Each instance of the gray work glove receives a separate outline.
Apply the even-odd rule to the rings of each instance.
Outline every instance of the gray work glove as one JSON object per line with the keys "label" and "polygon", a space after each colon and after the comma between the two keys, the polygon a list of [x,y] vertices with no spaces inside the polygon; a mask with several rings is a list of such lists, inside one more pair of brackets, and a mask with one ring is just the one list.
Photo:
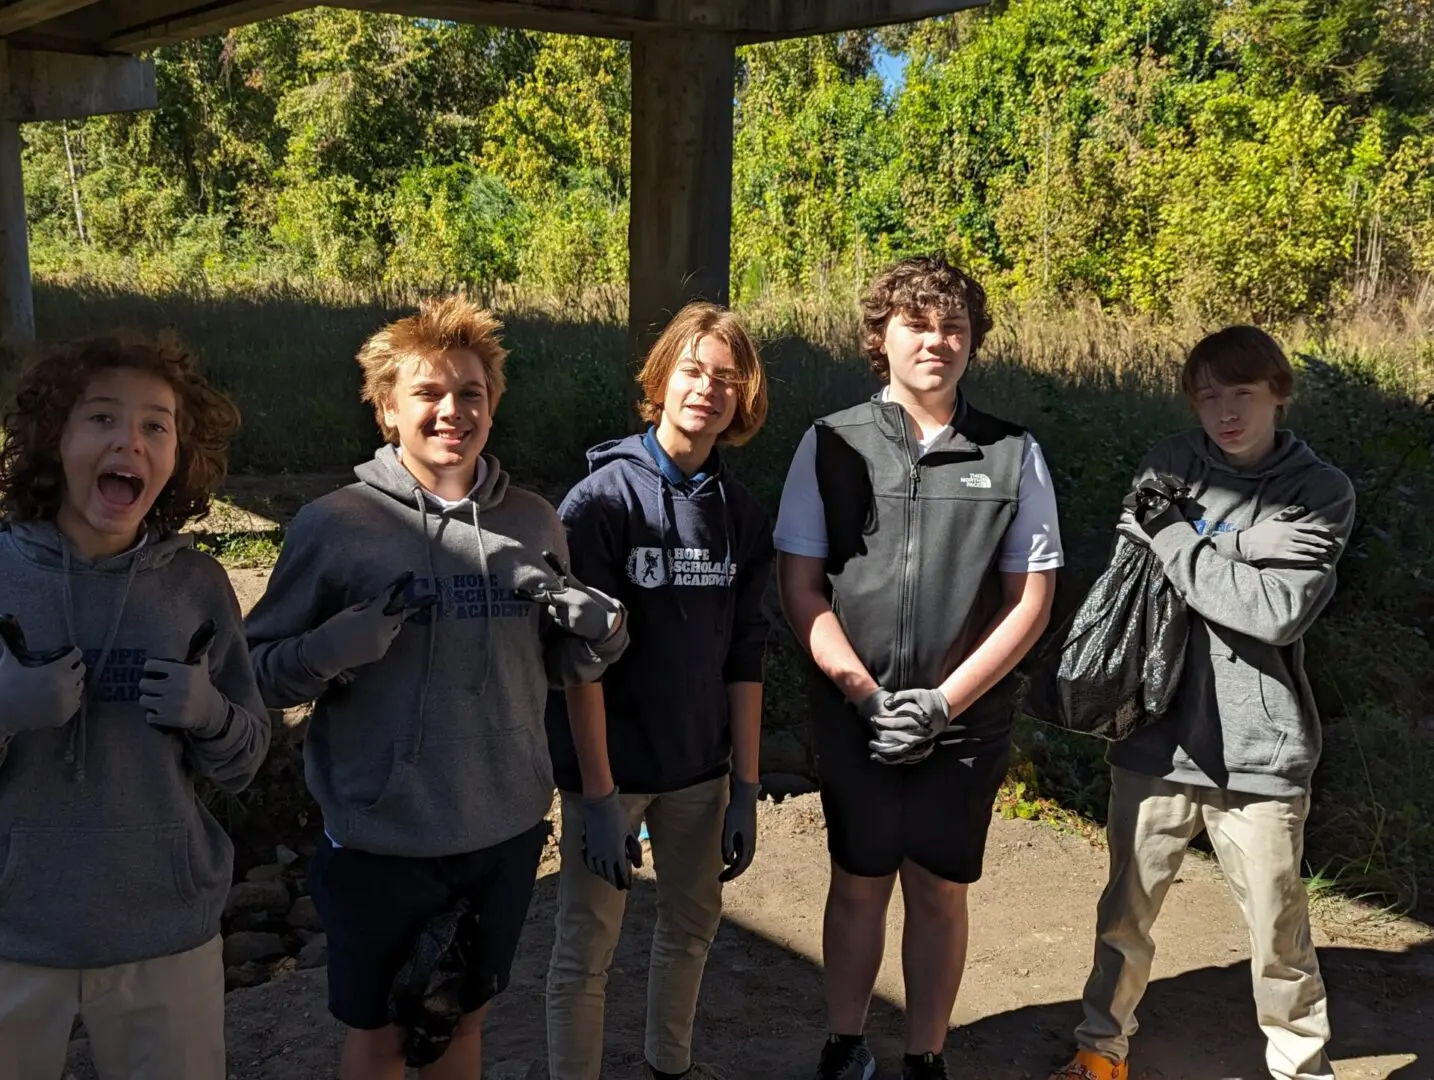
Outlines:
{"label": "gray work glove", "polygon": [[557,555],[546,550],[542,556],[554,573],[554,577],[534,588],[515,590],[515,594],[524,599],[545,605],[549,616],[557,627],[595,645],[606,645],[618,636],[624,610],[619,602],[596,588],[582,584],[565,568]]}
{"label": "gray work glove", "polygon": [[886,711],[888,702],[891,696],[890,692],[879,686],[877,689],[860,702],[856,703],[856,709],[860,717],[870,724],[874,717]]}
{"label": "gray work glove", "polygon": [[1332,562],[1338,548],[1338,542],[1333,532],[1326,527],[1313,523],[1292,521],[1288,518],[1303,516],[1303,508],[1293,507],[1235,534],[1235,545],[1242,558],[1251,564],[1272,563],[1289,563],[1319,565]]}
{"label": "gray work glove", "polygon": [[437,603],[437,595],[428,595],[411,604],[405,602],[404,593],[414,576],[411,571],[400,576],[385,589],[383,594],[342,610],[308,633],[301,640],[300,648],[305,664],[319,678],[333,680],[357,668],[376,662],[384,657],[406,621]]}
{"label": "gray work glove", "polygon": [[727,868],[719,875],[719,882],[727,883],[742,875],[750,866],[754,856],[757,825],[757,805],[760,788],[760,783],[740,781],[734,777],[731,782],[730,801],[725,813],[722,837],[722,859]]}
{"label": "gray work glove", "polygon": [[868,743],[873,760],[886,765],[912,764],[924,759],[934,750],[936,738],[952,726],[948,701],[938,689],[912,689],[889,694],[885,709],[870,721],[876,737]]}
{"label": "gray work glove", "polygon": [[642,866],[641,843],[631,827],[626,812],[621,806],[619,789],[615,786],[609,795],[596,799],[582,798],[583,842],[583,858],[588,869],[618,890],[631,889],[633,868]]}
{"label": "gray work glove", "polygon": [[152,726],[188,732],[197,738],[211,738],[223,732],[231,713],[230,703],[210,682],[207,657],[215,637],[215,623],[207,619],[192,636],[182,661],[154,658],[147,660],[139,687],[141,705],[146,711],[146,719]]}
{"label": "gray work glove", "polygon": [[63,727],[79,710],[84,688],[86,670],[80,649],[54,650],[38,657],[27,650],[17,622],[5,615],[5,624],[0,631],[0,729],[11,734]]}

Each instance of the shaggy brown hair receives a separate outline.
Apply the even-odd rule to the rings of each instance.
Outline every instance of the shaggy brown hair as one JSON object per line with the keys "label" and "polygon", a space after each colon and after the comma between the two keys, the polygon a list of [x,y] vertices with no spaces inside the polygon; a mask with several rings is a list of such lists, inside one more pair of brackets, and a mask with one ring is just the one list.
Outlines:
{"label": "shaggy brown hair", "polygon": [[972,329],[970,354],[973,358],[993,324],[987,308],[987,298],[983,286],[939,254],[904,259],[887,268],[873,282],[861,301],[864,335],[864,351],[873,372],[885,382],[890,378],[889,360],[882,350],[888,321],[899,312],[909,318],[943,317],[954,312],[966,312]]}
{"label": "shaggy brown hair", "polygon": [[1191,350],[1182,369],[1182,388],[1192,403],[1205,383],[1212,382],[1228,387],[1266,382],[1276,396],[1289,397],[1294,389],[1294,373],[1288,358],[1273,337],[1259,328],[1248,325],[1232,325],[1203,337]]}
{"label": "shaggy brown hair", "polygon": [[655,424],[660,421],[667,387],[673,369],[684,356],[694,353],[701,338],[710,335],[725,344],[732,354],[738,374],[731,381],[737,390],[736,412],[731,422],[718,438],[718,445],[740,446],[754,437],[764,424],[768,408],[767,381],[757,346],[735,314],[719,305],[703,301],[693,301],[684,306],[663,331],[648,353],[637,378],[643,397],[637,408],[644,421]]}
{"label": "shaggy brown hair", "polygon": [[421,301],[418,312],[381,328],[364,343],[356,357],[363,372],[362,399],[372,405],[384,441],[397,445],[398,430],[385,422],[384,414],[403,366],[416,361],[432,361],[448,350],[466,350],[478,356],[486,377],[489,415],[493,414],[506,385],[504,365],[507,354],[499,337],[503,325],[494,315],[459,293],[449,296]]}
{"label": "shaggy brown hair", "polygon": [[152,374],[167,382],[178,400],[176,469],[144,519],[160,531],[177,531],[187,522],[208,512],[213,494],[225,477],[229,444],[240,425],[238,408],[199,374],[194,357],[175,334],[165,333],[155,337],[124,331],[112,335],[44,346],[21,371],[13,398],[3,417],[4,444],[0,451],[0,511],[17,521],[54,519],[63,499],[64,475],[59,443],[70,414],[93,378],[103,371],[124,368]]}

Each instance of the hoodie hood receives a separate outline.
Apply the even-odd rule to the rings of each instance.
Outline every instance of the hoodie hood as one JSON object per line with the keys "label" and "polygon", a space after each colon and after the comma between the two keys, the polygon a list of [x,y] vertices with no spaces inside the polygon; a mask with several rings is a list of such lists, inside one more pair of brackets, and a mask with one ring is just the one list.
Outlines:
{"label": "hoodie hood", "polygon": [[[359,481],[408,505],[415,505],[417,499],[424,498],[436,505],[440,505],[438,500],[424,489],[413,475],[403,464],[398,447],[388,444],[375,451],[373,458],[356,466],[354,472]],[[463,499],[447,508],[450,512],[469,512],[475,507],[481,512],[499,504],[507,491],[509,480],[497,459],[491,455],[483,454],[480,479]]]}

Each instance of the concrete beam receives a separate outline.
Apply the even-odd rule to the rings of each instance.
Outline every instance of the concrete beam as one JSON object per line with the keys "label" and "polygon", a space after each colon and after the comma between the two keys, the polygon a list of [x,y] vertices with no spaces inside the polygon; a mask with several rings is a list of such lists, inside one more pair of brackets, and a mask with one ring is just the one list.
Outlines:
{"label": "concrete beam", "polygon": [[6,36],[29,27],[64,15],[95,2],[97,0],[13,0],[0,9],[0,36]]}
{"label": "concrete beam", "polygon": [[0,114],[9,121],[24,122],[78,118],[99,114],[156,108],[158,103],[153,62],[127,56],[90,56],[67,53],[42,52],[9,47],[8,92]]}
{"label": "concrete beam", "polygon": [[[980,4],[985,0],[551,0],[335,0],[338,6],[413,16],[601,36],[630,37],[650,29],[702,31],[736,35],[739,43],[860,28],[921,19]],[[93,0],[75,9],[80,0],[13,0],[17,3],[54,6],[56,14],[30,24],[18,40],[23,44],[62,50],[138,52],[312,6],[312,0]]]}
{"label": "concrete beam", "polygon": [[[0,119],[0,345],[19,346],[33,341],[35,329],[30,273],[22,164],[22,143],[18,123],[10,119]],[[0,40],[0,86],[5,86],[9,76],[10,49]]]}
{"label": "concrete beam", "polygon": [[665,30],[640,32],[633,38],[629,285],[630,347],[637,356],[685,302],[696,297],[723,303],[728,299],[730,249],[736,37],[729,34]]}

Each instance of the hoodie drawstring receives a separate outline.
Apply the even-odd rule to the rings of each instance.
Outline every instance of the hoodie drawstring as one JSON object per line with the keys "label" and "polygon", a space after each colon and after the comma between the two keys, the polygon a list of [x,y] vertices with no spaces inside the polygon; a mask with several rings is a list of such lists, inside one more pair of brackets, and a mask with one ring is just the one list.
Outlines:
{"label": "hoodie drawstring", "polygon": [[[654,480],[658,490],[659,528],[662,561],[664,572],[664,583],[671,587],[674,583],[674,574],[671,553],[673,546],[672,539],[669,535],[669,529],[675,527],[675,508],[671,506],[672,495],[670,486],[659,473]],[[676,602],[680,616],[685,623],[688,619],[688,613],[682,600],[681,590],[673,589],[672,594]]]}
{"label": "hoodie drawstring", "polygon": [[[427,622],[426,657],[423,677],[419,686],[418,707],[410,761],[416,764],[420,757],[425,730],[426,701],[436,647],[436,627],[440,614],[436,607],[429,609]],[[438,596],[439,587],[433,555],[427,529],[428,513],[427,501],[421,488],[414,485],[413,492],[420,515],[429,586]],[[443,602],[440,595],[439,606]]]}
{"label": "hoodie drawstring", "polygon": [[[132,557],[118,604],[94,666],[88,670],[76,720],[70,729],[69,743],[64,758],[65,764],[73,766],[71,777],[74,782],[84,782],[86,778],[88,701],[91,695],[98,691],[104,670],[117,638],[130,590],[146,553],[139,553]],[[71,582],[71,552],[69,543],[61,535],[63,602],[67,633],[72,643],[78,644],[74,615]]]}
{"label": "hoodie drawstring", "polygon": [[478,504],[475,500],[472,504],[473,524],[478,548],[483,594],[485,645],[483,673],[479,691],[480,697],[486,693],[491,671],[492,659],[493,624],[492,599],[490,588],[489,566],[481,528]]}

